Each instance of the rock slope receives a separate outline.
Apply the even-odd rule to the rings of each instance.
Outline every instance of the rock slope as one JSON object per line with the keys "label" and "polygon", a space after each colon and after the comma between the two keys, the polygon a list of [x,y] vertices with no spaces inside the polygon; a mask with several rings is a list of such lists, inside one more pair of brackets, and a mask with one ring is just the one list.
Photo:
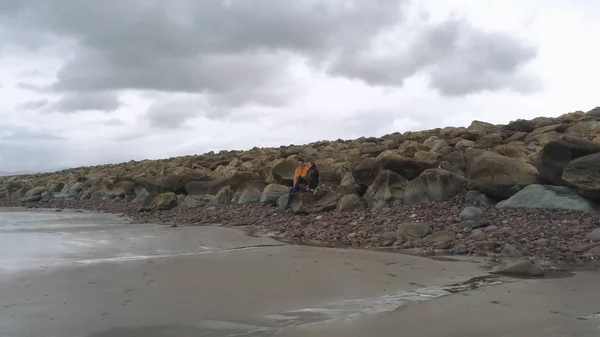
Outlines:
{"label": "rock slope", "polygon": [[[0,205],[27,205],[35,207],[71,207],[126,212],[149,221],[179,221],[187,223],[221,222],[234,224],[246,219],[246,225],[257,225],[294,240],[364,247],[380,246],[457,254],[522,254],[573,262],[600,258],[600,242],[587,235],[600,227],[598,212],[600,199],[600,107],[587,112],[574,112],[555,118],[543,117],[497,125],[475,121],[468,127],[454,127],[350,140],[322,141],[300,146],[293,145],[276,148],[254,148],[248,151],[227,151],[159,160],[130,161],[126,163],[69,169],[55,173],[0,177]],[[320,170],[321,184],[314,193],[301,193],[294,198],[291,213],[278,208],[285,204],[296,161],[299,157],[316,162]]]}

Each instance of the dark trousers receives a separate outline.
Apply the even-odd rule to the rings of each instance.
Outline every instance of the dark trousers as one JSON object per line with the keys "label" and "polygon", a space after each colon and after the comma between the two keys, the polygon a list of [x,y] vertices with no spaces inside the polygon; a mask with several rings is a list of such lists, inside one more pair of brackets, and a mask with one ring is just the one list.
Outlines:
{"label": "dark trousers", "polygon": [[294,182],[294,186],[293,186],[290,188],[288,197],[287,206],[285,207],[290,207],[295,193],[298,189],[298,185],[306,181],[303,177],[299,176]]}

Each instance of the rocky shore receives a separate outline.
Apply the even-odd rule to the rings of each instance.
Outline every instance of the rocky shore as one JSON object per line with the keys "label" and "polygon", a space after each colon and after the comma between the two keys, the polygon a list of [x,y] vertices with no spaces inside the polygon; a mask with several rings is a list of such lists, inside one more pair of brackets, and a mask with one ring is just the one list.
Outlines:
{"label": "rocky shore", "polygon": [[[120,164],[76,168],[49,174],[0,177],[0,206],[19,206],[87,210],[126,214],[136,221],[183,225],[214,224],[246,227],[297,243],[383,249],[430,255],[468,254],[497,257],[529,257],[535,260],[563,263],[587,263],[600,257],[600,107],[586,113],[576,112],[557,117],[515,121],[503,126],[475,121],[467,128],[447,128],[353,140],[324,141],[305,145],[221,152],[159,160],[132,161]],[[321,173],[321,184],[314,193],[303,193],[295,196],[291,210],[283,210],[298,157],[316,161]]]}

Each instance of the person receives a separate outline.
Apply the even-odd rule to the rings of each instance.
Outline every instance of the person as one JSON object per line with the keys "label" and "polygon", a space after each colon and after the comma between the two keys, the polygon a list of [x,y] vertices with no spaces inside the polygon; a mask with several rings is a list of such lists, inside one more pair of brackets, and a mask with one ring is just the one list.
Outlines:
{"label": "person", "polygon": [[316,163],[313,161],[309,161],[308,166],[308,170],[306,176],[307,185],[306,190],[309,192],[313,192],[316,187],[318,186],[319,182],[319,172]]}
{"label": "person", "polygon": [[301,158],[297,160],[297,166],[294,173],[293,180],[293,185],[290,189],[287,203],[286,208],[290,208],[293,198],[293,196],[298,189],[300,185],[306,182],[306,176],[308,169],[304,162]]}

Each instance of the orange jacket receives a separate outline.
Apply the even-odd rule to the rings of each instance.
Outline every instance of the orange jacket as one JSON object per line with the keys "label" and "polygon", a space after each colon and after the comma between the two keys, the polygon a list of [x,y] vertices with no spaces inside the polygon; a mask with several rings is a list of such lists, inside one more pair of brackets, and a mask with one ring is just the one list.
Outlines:
{"label": "orange jacket", "polygon": [[293,185],[297,184],[296,183],[296,179],[300,176],[304,178],[306,178],[308,167],[309,166],[305,165],[301,167],[297,167],[294,173],[293,181]]}

